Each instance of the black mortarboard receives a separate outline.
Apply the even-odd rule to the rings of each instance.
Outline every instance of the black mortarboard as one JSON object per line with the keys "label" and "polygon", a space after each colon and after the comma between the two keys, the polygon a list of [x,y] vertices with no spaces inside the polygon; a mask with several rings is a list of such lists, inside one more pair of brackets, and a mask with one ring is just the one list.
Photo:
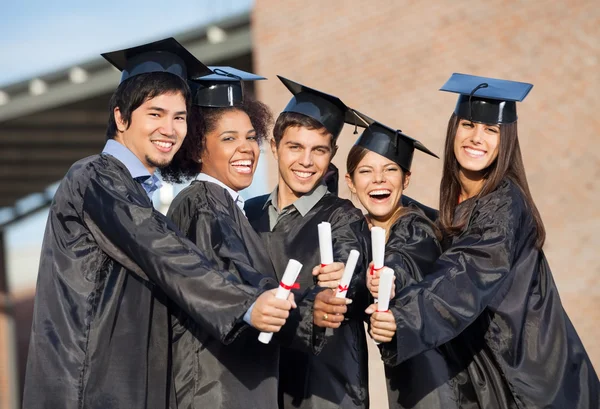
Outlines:
{"label": "black mortarboard", "polygon": [[212,73],[209,68],[202,63],[173,38],[168,38],[136,47],[100,54],[114,66],[122,72],[121,82],[136,75],[153,72],[168,72],[177,75],[183,79],[199,77]]}
{"label": "black mortarboard", "polygon": [[324,126],[333,136],[335,140],[339,135],[345,122],[354,124],[355,118],[351,111],[339,98],[311,88],[285,78],[278,75],[278,77],[287,88],[294,95],[288,104],[282,112],[292,112],[305,115],[314,119]]}
{"label": "black mortarboard", "polygon": [[452,92],[460,94],[455,110],[457,116],[476,122],[490,124],[498,124],[511,123],[517,121],[516,101],[521,101],[526,97],[533,86],[532,84],[506,80],[482,77],[464,74],[454,73],[450,78],[439,90],[443,91]]}
{"label": "black mortarboard", "polygon": [[263,80],[267,78],[230,67],[216,66],[210,66],[211,74],[196,78],[192,78],[189,83],[193,93],[193,104],[202,107],[228,107],[237,105],[243,103],[243,81]]}
{"label": "black mortarboard", "polygon": [[379,154],[398,164],[404,171],[410,171],[415,148],[434,157],[440,158],[428,149],[420,142],[412,138],[398,130],[393,129],[376,121],[369,117],[357,111],[352,111],[363,121],[368,125],[354,145],[357,145]]}

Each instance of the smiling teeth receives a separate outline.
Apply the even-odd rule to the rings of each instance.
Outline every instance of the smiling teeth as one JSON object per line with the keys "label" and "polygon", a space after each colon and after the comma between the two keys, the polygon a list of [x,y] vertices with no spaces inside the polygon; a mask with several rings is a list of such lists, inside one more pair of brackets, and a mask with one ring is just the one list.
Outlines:
{"label": "smiling teeth", "polygon": [[376,190],[369,193],[370,196],[380,195],[384,195],[391,194],[391,191],[386,189],[384,190]]}
{"label": "smiling teeth", "polygon": [[252,161],[250,160],[238,160],[240,161],[233,162],[232,165],[235,166],[250,166],[252,165]]}
{"label": "smiling teeth", "polygon": [[466,152],[473,156],[484,156],[486,152],[469,148],[465,148]]}
{"label": "smiling teeth", "polygon": [[294,173],[300,177],[304,178],[308,178],[308,177],[312,176],[312,173],[308,172],[304,172],[294,171]]}
{"label": "smiling teeth", "polygon": [[172,144],[174,143],[168,142],[156,141],[152,141],[152,143],[161,147],[165,148],[169,148],[174,145]]}

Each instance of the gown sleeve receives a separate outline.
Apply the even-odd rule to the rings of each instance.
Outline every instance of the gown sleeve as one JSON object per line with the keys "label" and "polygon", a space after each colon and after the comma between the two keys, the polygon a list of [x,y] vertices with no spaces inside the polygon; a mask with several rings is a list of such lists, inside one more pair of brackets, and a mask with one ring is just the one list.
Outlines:
{"label": "gown sleeve", "polygon": [[421,215],[411,214],[404,216],[402,220],[392,227],[389,238],[386,244],[385,260],[384,265],[395,271],[396,296],[403,288],[423,280],[425,274],[429,272],[441,253],[441,247],[432,226]]}
{"label": "gown sleeve", "polygon": [[[382,358],[387,365],[396,365],[422,352],[439,346],[456,337],[478,317],[497,295],[511,275],[516,236],[520,221],[522,205],[518,200],[490,200],[480,206],[476,205],[466,229],[440,257],[429,272],[424,272],[425,276],[423,281],[416,283],[410,281],[404,272],[398,276],[404,277],[409,285],[401,289],[390,303],[390,309],[395,316],[397,328],[394,340],[382,347]],[[400,271],[406,271],[403,260],[395,267]]]}
{"label": "gown sleeve", "polygon": [[195,321],[216,338],[225,343],[231,342],[243,327],[243,316],[260,292],[256,289],[230,279],[229,273],[217,270],[215,265],[190,241],[182,237],[166,218],[146,203],[141,201],[123,185],[114,184],[123,176],[108,167],[98,167],[84,193],[83,215],[88,227],[101,247],[118,262],[141,275],[145,274],[151,282],[158,286]]}

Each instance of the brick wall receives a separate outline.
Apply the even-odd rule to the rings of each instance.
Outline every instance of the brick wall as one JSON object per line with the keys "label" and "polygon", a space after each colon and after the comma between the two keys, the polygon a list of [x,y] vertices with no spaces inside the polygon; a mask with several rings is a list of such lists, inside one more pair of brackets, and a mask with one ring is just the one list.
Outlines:
{"label": "brick wall", "polygon": [[[291,97],[274,75],[279,74],[341,97],[348,104],[418,139],[441,155],[447,121],[456,101],[455,95],[437,91],[453,71],[530,82],[535,85],[527,99],[519,105],[521,144],[530,186],[547,228],[548,237],[545,249],[564,304],[596,366],[600,369],[600,328],[595,324],[600,321],[600,256],[598,250],[600,244],[600,157],[600,8],[595,1],[574,0],[569,2],[525,1],[442,1],[375,0],[294,1],[257,0],[252,17],[255,71],[271,79],[257,84],[259,97],[278,113]],[[413,176],[407,193],[430,205],[437,206],[441,162],[417,152],[413,165]],[[340,138],[340,150],[333,162],[345,171],[345,157],[356,137],[348,126]],[[270,172],[269,188],[275,185],[275,172]]]}

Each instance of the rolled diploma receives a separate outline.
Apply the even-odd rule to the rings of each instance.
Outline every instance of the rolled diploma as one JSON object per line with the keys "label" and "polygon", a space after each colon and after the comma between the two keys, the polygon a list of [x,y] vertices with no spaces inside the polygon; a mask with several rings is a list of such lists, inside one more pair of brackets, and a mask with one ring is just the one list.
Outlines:
{"label": "rolled diploma", "polygon": [[386,312],[389,308],[389,304],[391,293],[394,277],[394,273],[392,269],[387,267],[382,270],[380,277],[379,290],[379,294],[377,312]]}
{"label": "rolled diploma", "polygon": [[385,236],[386,232],[384,228],[378,227],[372,227],[371,230],[372,247],[373,263],[373,267],[376,271],[380,269],[384,266],[385,246]]}
{"label": "rolled diploma", "polygon": [[[379,293],[379,299],[375,301],[378,303],[377,312],[383,312],[388,311],[391,293],[394,277],[394,273],[392,269],[385,267],[382,271],[380,276]],[[374,341],[377,346],[380,342]]]}
{"label": "rolled diploma", "polygon": [[[296,281],[302,267],[302,264],[296,260],[290,259],[287,265],[283,276],[279,286],[277,289],[275,297],[279,299],[287,299],[292,287]],[[264,344],[268,344],[272,338],[273,333],[267,332],[261,332],[259,335],[258,340]]]}
{"label": "rolled diploma", "polygon": [[327,265],[333,263],[333,253],[332,242],[331,227],[330,223],[326,222],[321,222],[318,226],[319,245],[320,253],[321,265]]}
{"label": "rolled diploma", "polygon": [[360,254],[357,250],[351,250],[347,261],[345,267],[344,272],[338,287],[336,295],[337,298],[345,298],[350,283]]}

